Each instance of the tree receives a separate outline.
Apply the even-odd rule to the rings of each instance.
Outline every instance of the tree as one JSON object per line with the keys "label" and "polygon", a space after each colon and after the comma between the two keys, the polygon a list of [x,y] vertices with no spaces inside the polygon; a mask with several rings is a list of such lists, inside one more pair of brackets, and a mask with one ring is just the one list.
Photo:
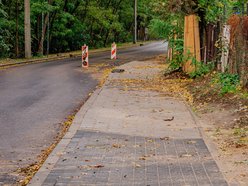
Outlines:
{"label": "tree", "polygon": [[[85,43],[89,44],[92,48],[107,46],[114,41],[117,42],[131,42],[133,37],[133,30],[134,24],[133,17],[134,7],[130,0],[31,0],[33,1],[27,0],[23,1],[19,0],[2,0],[2,5],[0,5],[0,9],[4,12],[4,16],[1,16],[0,29],[0,44],[1,50],[0,57],[22,57],[26,54],[22,51],[29,51],[24,47],[32,48],[32,55],[43,55],[43,48],[47,48],[47,38],[51,44],[50,53],[66,52],[64,51],[78,50]],[[140,37],[149,23],[152,17],[152,7],[149,6],[150,1],[146,0],[138,0],[138,36]],[[50,31],[49,38],[46,37],[47,33],[48,19],[48,13],[49,15]],[[27,30],[30,25],[31,29],[31,39]],[[30,20],[28,17],[30,11]],[[31,48],[29,54],[31,57]]]}
{"label": "tree", "polygon": [[9,52],[11,46],[8,42],[8,38],[10,37],[10,33],[8,29],[9,27],[8,15],[4,9],[3,10],[3,5],[4,4],[0,3],[0,50],[1,52],[0,57],[5,57],[7,52]]}
{"label": "tree", "polygon": [[25,13],[25,58],[31,58],[31,32],[30,15],[30,0],[26,0],[24,1]]}

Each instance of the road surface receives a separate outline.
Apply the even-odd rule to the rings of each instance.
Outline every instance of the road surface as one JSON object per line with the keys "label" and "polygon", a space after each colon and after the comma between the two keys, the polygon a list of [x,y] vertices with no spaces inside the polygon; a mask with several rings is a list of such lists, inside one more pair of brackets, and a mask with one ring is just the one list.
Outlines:
{"label": "road surface", "polygon": [[[72,58],[68,59],[46,63],[32,64],[19,67],[15,67],[4,70],[0,70],[0,184],[12,184],[21,177],[13,173],[16,169],[26,166],[36,161],[38,156],[41,152],[52,144],[60,129],[61,124],[65,121],[66,117],[75,111],[87,98],[89,93],[95,89],[99,82],[90,73],[86,73],[81,69],[81,58]],[[155,42],[144,46],[126,49],[118,51],[118,59],[114,64],[121,64],[135,60],[143,60],[166,52],[166,44],[162,42]],[[114,63],[109,60],[110,56],[110,51],[90,55],[90,64],[105,63],[110,64]]]}

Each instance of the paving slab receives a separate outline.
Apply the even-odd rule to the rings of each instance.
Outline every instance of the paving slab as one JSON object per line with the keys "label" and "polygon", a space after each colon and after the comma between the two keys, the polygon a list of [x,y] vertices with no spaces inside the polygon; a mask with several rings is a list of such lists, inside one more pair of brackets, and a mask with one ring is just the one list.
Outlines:
{"label": "paving slab", "polygon": [[[49,186],[52,185],[74,185],[125,185],[158,186],[196,185],[200,186],[209,185],[224,186],[228,185],[208,149],[197,126],[195,118],[192,115],[187,105],[182,101],[178,99],[162,95],[161,93],[148,90],[124,90],[122,84],[112,83],[116,80],[139,79],[149,79],[160,73],[161,69],[156,66],[152,61],[140,62],[131,62],[120,67],[125,70],[123,73],[111,74],[103,87],[94,94],[78,114],[78,119],[64,139],[50,156],[41,169],[35,176],[29,184],[34,186],[39,185]],[[141,68],[148,65],[150,68]]]}

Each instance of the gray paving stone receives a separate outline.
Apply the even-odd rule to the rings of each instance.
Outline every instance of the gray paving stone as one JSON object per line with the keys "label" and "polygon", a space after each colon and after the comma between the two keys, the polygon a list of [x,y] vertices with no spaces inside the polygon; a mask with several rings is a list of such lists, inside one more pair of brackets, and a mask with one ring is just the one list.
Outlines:
{"label": "gray paving stone", "polygon": [[[61,157],[55,166],[53,171],[49,175],[43,184],[60,184],[69,185],[74,183],[91,184],[95,185],[102,184],[146,185],[169,185],[173,183],[173,185],[205,185],[226,184],[216,164],[211,157],[205,158],[198,156],[187,157],[180,160],[180,154],[188,151],[184,144],[194,139],[171,139],[167,142],[158,138],[148,138],[136,136],[130,140],[128,135],[124,135],[93,132],[86,131],[92,135],[81,135],[81,138],[73,148],[66,149],[70,153]],[[197,139],[197,144],[190,144],[195,147],[195,152],[202,151],[208,151],[206,146],[198,148],[203,139]],[[78,146],[82,145],[81,141],[85,141],[84,146],[81,151],[77,151]],[[84,131],[78,131],[77,139]],[[112,140],[120,145],[113,146]],[[189,162],[189,158],[195,160]],[[76,161],[74,156],[78,156]],[[121,146],[120,144],[126,144]],[[98,139],[99,141],[93,140]]]}

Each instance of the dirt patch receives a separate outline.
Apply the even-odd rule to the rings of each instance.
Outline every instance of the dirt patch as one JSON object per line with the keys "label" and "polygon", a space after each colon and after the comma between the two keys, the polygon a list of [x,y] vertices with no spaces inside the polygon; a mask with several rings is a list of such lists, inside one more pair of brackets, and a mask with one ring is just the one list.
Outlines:
{"label": "dirt patch", "polygon": [[247,185],[248,181],[248,98],[246,97],[247,91],[243,90],[235,93],[222,95],[212,82],[214,74],[210,74],[206,76],[195,80],[189,83],[186,87],[190,92],[193,98],[193,103],[194,109],[202,122],[202,127],[206,134],[215,144],[218,148],[217,156],[217,160],[223,165],[224,173],[230,184],[236,182],[241,185]]}

